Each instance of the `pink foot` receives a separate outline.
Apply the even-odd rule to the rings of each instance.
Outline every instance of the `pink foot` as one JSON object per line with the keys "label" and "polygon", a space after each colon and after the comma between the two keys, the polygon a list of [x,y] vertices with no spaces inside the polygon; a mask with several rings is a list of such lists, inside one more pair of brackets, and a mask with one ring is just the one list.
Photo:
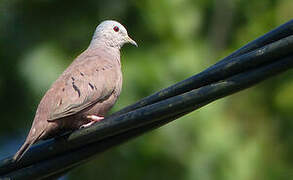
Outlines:
{"label": "pink foot", "polygon": [[92,115],[88,115],[87,118],[90,119],[92,120],[90,121],[98,122],[104,119],[104,117],[100,116]]}
{"label": "pink foot", "polygon": [[92,115],[88,115],[87,118],[91,120],[90,122],[79,127],[81,128],[85,128],[91,126],[91,125],[104,119],[104,117],[100,116]]}

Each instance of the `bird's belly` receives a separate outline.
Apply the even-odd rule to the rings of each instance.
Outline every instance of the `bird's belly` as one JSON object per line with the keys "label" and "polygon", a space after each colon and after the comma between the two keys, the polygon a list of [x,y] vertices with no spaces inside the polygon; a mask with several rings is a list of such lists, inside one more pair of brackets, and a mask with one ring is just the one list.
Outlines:
{"label": "bird's belly", "polygon": [[105,116],[106,114],[112,107],[115,103],[117,99],[118,98],[114,95],[111,95],[109,98],[103,101],[96,104],[91,108],[87,110],[84,114],[84,116],[90,115]]}
{"label": "bird's belly", "polygon": [[81,126],[90,122],[90,119],[86,118],[86,116],[90,115],[105,116],[106,114],[115,103],[117,99],[117,96],[113,95],[112,94],[109,98],[90,107],[86,109],[82,112],[77,115],[67,117],[56,123],[60,123],[58,127],[63,127],[62,129],[66,131],[71,130],[77,129],[81,127]]}

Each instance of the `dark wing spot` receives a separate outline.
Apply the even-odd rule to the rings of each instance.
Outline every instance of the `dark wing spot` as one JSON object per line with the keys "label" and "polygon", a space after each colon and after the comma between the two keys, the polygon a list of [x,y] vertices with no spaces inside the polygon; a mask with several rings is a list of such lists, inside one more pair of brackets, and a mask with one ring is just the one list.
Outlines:
{"label": "dark wing spot", "polygon": [[78,93],[78,97],[80,97],[81,93],[79,89],[74,83],[75,82],[72,82],[72,86],[74,90]]}
{"label": "dark wing spot", "polygon": [[72,81],[75,81],[75,78],[71,77]]}
{"label": "dark wing spot", "polygon": [[96,69],[97,72],[100,70]]}
{"label": "dark wing spot", "polygon": [[105,70],[105,67],[103,67],[102,70]]}
{"label": "dark wing spot", "polygon": [[91,89],[94,90],[94,86],[90,83],[88,83]]}
{"label": "dark wing spot", "polygon": [[65,88],[62,88],[63,93],[65,90]]}
{"label": "dark wing spot", "polygon": [[80,74],[81,76],[85,76],[84,75],[81,71]]}

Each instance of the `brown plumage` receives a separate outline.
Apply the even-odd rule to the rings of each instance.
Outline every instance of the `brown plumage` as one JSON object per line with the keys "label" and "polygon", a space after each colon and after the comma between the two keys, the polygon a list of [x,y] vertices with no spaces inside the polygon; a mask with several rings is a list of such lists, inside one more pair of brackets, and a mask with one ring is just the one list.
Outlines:
{"label": "brown plumage", "polygon": [[55,136],[66,131],[77,129],[94,121],[90,116],[103,117],[114,104],[120,94],[122,85],[122,76],[120,60],[120,49],[124,44],[128,42],[137,46],[135,42],[128,36],[125,28],[117,22],[108,20],[103,22],[97,27],[92,40],[88,48],[72,62],[72,63],[52,85],[50,89],[46,92],[39,105],[30,131],[24,143],[17,153],[12,158],[18,162],[31,145],[40,140],[47,139]]}

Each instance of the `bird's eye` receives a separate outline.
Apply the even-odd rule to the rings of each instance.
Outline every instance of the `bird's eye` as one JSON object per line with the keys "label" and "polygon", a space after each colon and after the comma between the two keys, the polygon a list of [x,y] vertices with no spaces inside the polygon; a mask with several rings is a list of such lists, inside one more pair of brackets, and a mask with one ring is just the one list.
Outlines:
{"label": "bird's eye", "polygon": [[116,26],[112,29],[116,32],[120,31],[119,30],[119,27],[117,26]]}

